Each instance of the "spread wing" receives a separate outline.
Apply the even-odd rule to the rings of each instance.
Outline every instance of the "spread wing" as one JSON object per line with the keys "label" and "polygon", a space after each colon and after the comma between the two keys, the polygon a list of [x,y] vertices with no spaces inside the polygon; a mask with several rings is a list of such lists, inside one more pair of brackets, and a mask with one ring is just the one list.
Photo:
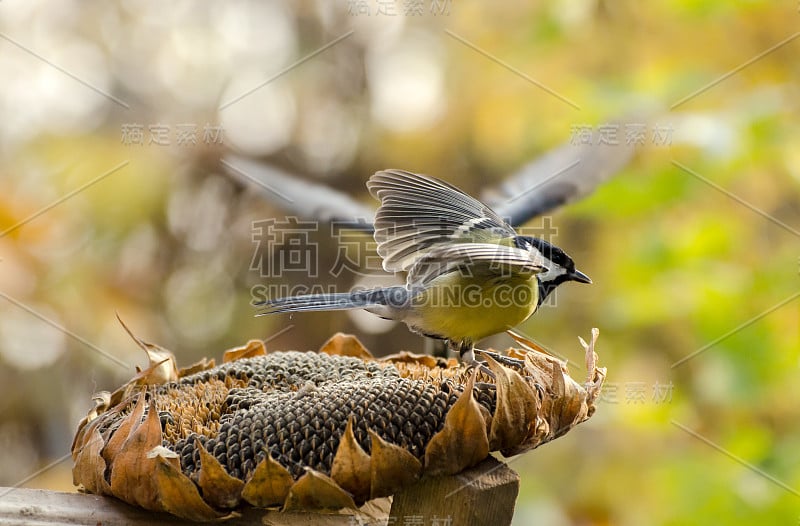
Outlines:
{"label": "spread wing", "polygon": [[407,271],[431,248],[443,243],[474,242],[488,241],[515,236],[516,232],[497,213],[481,202],[449,184],[432,177],[399,170],[379,171],[368,180],[367,186],[371,194],[381,201],[374,223],[378,254],[383,258],[383,268],[388,271]]}
{"label": "spread wing", "polygon": [[294,174],[286,172],[276,167],[242,157],[229,155],[221,161],[229,175],[241,181],[247,185],[259,188],[266,199],[300,217],[339,223],[363,230],[371,230],[374,213],[372,208],[329,186],[302,180]]}
{"label": "spread wing", "polygon": [[419,258],[409,270],[407,278],[407,288],[424,287],[437,277],[457,271],[465,275],[488,278],[495,276],[506,276],[520,274],[530,274],[544,272],[548,270],[544,265],[544,260],[541,254],[517,248],[489,243],[456,243],[435,247]]}
{"label": "spread wing", "polygon": [[635,145],[626,140],[623,123],[615,121],[608,126],[616,126],[618,130],[617,144],[603,143],[599,130],[592,131],[591,144],[574,145],[567,143],[549,152],[543,156],[525,165],[491,192],[486,192],[484,197],[502,217],[506,218],[512,225],[521,226],[532,218],[546,213],[560,206],[586,196],[628,164],[635,152]]}
{"label": "spread wing", "polygon": [[[622,169],[631,160],[636,148],[625,138],[626,126],[645,123],[651,120],[646,113],[630,115],[610,122],[609,126],[617,126],[617,145],[602,143],[600,129],[592,130],[591,144],[577,145],[567,143],[525,165],[505,180],[496,188],[484,193],[484,200],[496,212],[495,216],[506,219],[510,225],[519,227],[530,219],[587,195],[606,180]],[[356,229],[372,232],[374,209],[342,192],[323,184],[301,179],[276,167],[234,155],[227,155],[221,160],[228,174],[248,185],[261,188],[264,198],[299,217],[340,222]],[[445,187],[463,193],[445,183],[440,183]],[[404,173],[411,176],[408,172],[390,171],[389,173]]]}

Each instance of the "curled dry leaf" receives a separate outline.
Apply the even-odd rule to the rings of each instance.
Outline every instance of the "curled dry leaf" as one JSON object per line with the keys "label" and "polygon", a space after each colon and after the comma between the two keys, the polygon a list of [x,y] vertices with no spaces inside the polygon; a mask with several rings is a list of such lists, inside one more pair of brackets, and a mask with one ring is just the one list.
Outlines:
{"label": "curled dry leaf", "polygon": [[264,355],[266,354],[266,348],[264,342],[260,340],[249,340],[246,345],[225,351],[223,355],[223,363],[234,361],[240,359]]}
{"label": "curled dry leaf", "polygon": [[287,469],[267,455],[256,467],[243,489],[242,496],[247,502],[256,507],[271,507],[283,505],[294,482],[292,476]]}
{"label": "curled dry leaf", "polygon": [[356,506],[351,495],[343,489],[331,478],[312,469],[307,469],[306,473],[302,476],[292,485],[286,498],[284,509],[288,511],[293,510],[336,510],[344,508],[356,509]]}
{"label": "curled dry leaf", "polygon": [[404,448],[394,444],[384,439],[370,428],[369,433],[371,441],[370,470],[370,477],[371,497],[376,498],[391,495],[403,487],[412,483],[420,477],[422,470],[422,464],[415,456]]}
{"label": "curled dry leaf", "polygon": [[352,414],[348,419],[344,434],[341,438],[331,467],[331,476],[340,486],[351,494],[357,501],[362,502],[369,499],[371,492],[371,475],[370,456],[362,449],[354,435],[353,428],[354,418]]}
{"label": "curled dry leaf", "polygon": [[434,475],[455,474],[479,462],[488,456],[490,449],[487,433],[487,423],[481,411],[480,404],[474,399],[474,387],[477,370],[470,378],[461,394],[446,416],[443,429],[433,436],[426,449],[425,456],[425,470],[428,475]]}
{"label": "curled dry leaf", "polygon": [[390,495],[424,476],[455,474],[482,461],[492,450],[512,456],[557,438],[592,415],[606,372],[596,366],[596,328],[589,343],[583,341],[590,378],[582,385],[570,378],[565,363],[518,340],[523,349],[510,350],[505,356],[483,351],[488,369],[477,370],[455,362],[406,353],[375,360],[355,337],[338,333],[323,345],[322,352],[267,352],[259,340],[226,352],[221,366],[206,360],[180,370],[172,353],[134,337],[151,364],[114,392],[97,394],[92,408],[80,424],[72,448],[74,482],[88,492],[113,496],[142,507],[200,521],[226,519],[242,506],[329,510],[359,506],[368,499]]}
{"label": "curled dry leaf", "polygon": [[211,505],[217,508],[228,509],[235,508],[241,500],[244,482],[227,474],[226,470],[215,457],[207,451],[198,440],[196,444],[200,454],[200,469],[196,481],[202,492],[204,499]]}
{"label": "curled dry leaf", "polygon": [[149,366],[146,370],[142,371],[137,370],[138,376],[138,384],[158,385],[177,380],[179,373],[174,356],[171,352],[157,345],[145,341],[135,336],[123,321],[117,313],[117,319],[128,334],[136,343],[147,354]]}
{"label": "curled dry leaf", "polygon": [[366,359],[373,357],[356,336],[342,333],[336,333],[330,339],[325,342],[319,350],[319,352],[330,355],[343,356],[347,356]]}

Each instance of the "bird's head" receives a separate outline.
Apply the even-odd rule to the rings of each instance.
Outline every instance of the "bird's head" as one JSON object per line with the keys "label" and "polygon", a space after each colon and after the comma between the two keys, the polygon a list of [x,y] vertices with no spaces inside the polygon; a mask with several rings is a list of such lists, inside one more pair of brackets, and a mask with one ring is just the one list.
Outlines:
{"label": "bird's head", "polygon": [[544,265],[548,270],[537,275],[539,282],[539,305],[559,285],[568,281],[573,281],[590,284],[592,280],[585,274],[575,268],[575,264],[571,257],[558,247],[542,239],[529,236],[518,236],[515,240],[517,247],[526,250],[537,250],[544,259]]}

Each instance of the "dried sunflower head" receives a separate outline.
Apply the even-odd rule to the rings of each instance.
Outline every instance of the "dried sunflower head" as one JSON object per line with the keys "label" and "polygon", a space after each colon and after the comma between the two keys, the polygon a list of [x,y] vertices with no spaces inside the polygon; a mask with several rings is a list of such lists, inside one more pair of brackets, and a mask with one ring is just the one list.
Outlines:
{"label": "dried sunflower head", "polygon": [[336,334],[317,352],[268,352],[259,340],[226,352],[221,366],[206,360],[180,371],[171,352],[136,339],[149,356],[150,366],[114,392],[95,395],[95,405],[80,425],[72,447],[74,482],[90,492],[115,496],[129,503],[195,520],[223,518],[241,505],[290,509],[336,509],[358,505],[369,499],[389,495],[424,475],[453,474],[478,463],[495,450],[511,456],[556,438],[591,416],[606,371],[596,368],[595,331],[591,343],[585,345],[589,380],[581,385],[569,377],[565,363],[537,350],[510,350],[507,356],[484,352],[489,372],[480,372],[455,362],[406,353],[375,360],[354,336]]}

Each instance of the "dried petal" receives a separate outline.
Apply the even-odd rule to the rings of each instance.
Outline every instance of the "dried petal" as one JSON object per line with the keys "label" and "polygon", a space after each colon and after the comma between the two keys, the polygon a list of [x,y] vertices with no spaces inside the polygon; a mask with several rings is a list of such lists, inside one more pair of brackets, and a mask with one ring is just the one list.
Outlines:
{"label": "dried petal", "polygon": [[207,521],[220,518],[225,514],[217,512],[206,503],[200,495],[194,483],[180,471],[180,466],[178,460],[165,458],[159,454],[154,457],[155,466],[154,473],[155,486],[160,506],[166,511],[182,518],[193,521]]}
{"label": "dried petal", "polygon": [[139,395],[133,409],[129,415],[125,416],[117,429],[108,441],[102,452],[103,459],[110,465],[119,454],[123,446],[131,435],[133,430],[139,425],[144,414],[146,402],[144,389]]}
{"label": "dried petal", "polygon": [[106,463],[103,459],[100,453],[104,445],[104,442],[96,426],[95,426],[80,445],[77,451],[73,450],[74,465],[73,470],[73,480],[75,484],[82,484],[86,491],[97,494],[111,494],[111,488],[105,478]]}
{"label": "dried petal", "polygon": [[245,484],[242,493],[242,498],[253,506],[264,507],[279,506],[283,504],[294,481],[287,469],[271,458],[268,451],[266,457],[257,465],[250,480]]}
{"label": "dried petal", "polygon": [[347,356],[365,359],[371,359],[372,355],[364,346],[357,337],[339,332],[333,335],[330,339],[325,342],[318,352],[330,355]]}
{"label": "dried petal", "polygon": [[443,429],[433,436],[425,451],[425,472],[429,475],[454,474],[476,464],[487,457],[489,453],[489,443],[486,430],[487,424],[482,415],[480,406],[473,397],[473,391],[477,368],[464,388],[458,400],[448,412]]}
{"label": "dried petal", "polygon": [[161,445],[161,427],[157,411],[152,403],[144,422],[138,423],[140,411],[144,411],[143,392],[137,404],[142,410],[133,412],[127,419],[134,420],[130,433],[116,455],[111,459],[110,466],[111,474],[110,479],[112,492],[116,496],[127,502],[151,509],[161,509],[158,491],[152,476],[156,463],[155,459],[147,458],[148,453],[155,447]]}
{"label": "dried petal", "polygon": [[308,468],[305,474],[292,486],[286,499],[284,511],[301,510],[336,510],[346,508],[355,509],[356,507],[351,495],[344,490],[332,479],[324,474]]}
{"label": "dried petal", "polygon": [[179,377],[183,377],[210,369],[215,367],[215,359],[210,359],[204,358],[187,367],[180,368],[178,372]]}
{"label": "dried petal", "polygon": [[495,413],[492,419],[489,437],[490,446],[492,450],[501,450],[504,455],[508,456],[506,452],[520,448],[525,442],[530,433],[532,425],[538,414],[538,402],[533,388],[520,374],[513,370],[502,366],[489,355],[485,355],[486,363],[495,375],[497,390],[496,398],[497,400]]}
{"label": "dried petal", "polygon": [[412,353],[407,351],[401,351],[398,353],[390,355],[383,358],[383,360],[388,361],[396,365],[400,363],[407,364],[416,364],[428,369],[433,369],[451,364],[453,365],[458,364],[456,360],[451,361],[429,355]]}
{"label": "dried petal", "polygon": [[226,363],[245,358],[264,355],[266,354],[266,348],[262,340],[249,340],[246,345],[226,350],[223,355],[223,363]]}
{"label": "dried petal", "polygon": [[370,458],[357,441],[353,432],[353,415],[349,419],[344,433],[341,439],[333,461],[331,476],[336,483],[353,495],[357,502],[363,502],[369,499],[371,474]]}
{"label": "dried petal", "polygon": [[391,495],[401,488],[412,483],[420,477],[422,470],[422,463],[405,449],[385,441],[375,431],[369,430],[371,441],[370,467],[371,471],[371,498],[374,498]]}
{"label": "dried petal", "polygon": [[244,482],[229,475],[215,457],[209,453],[199,440],[195,440],[200,456],[200,469],[197,481],[203,493],[203,498],[212,506],[229,509],[234,508],[240,503]]}
{"label": "dried petal", "polygon": [[127,327],[117,313],[117,318],[124,329],[140,348],[144,350],[148,358],[149,367],[143,371],[137,384],[142,385],[157,385],[177,380],[179,376],[174,354],[168,350],[155,344],[150,343],[143,340],[134,335],[132,331]]}

